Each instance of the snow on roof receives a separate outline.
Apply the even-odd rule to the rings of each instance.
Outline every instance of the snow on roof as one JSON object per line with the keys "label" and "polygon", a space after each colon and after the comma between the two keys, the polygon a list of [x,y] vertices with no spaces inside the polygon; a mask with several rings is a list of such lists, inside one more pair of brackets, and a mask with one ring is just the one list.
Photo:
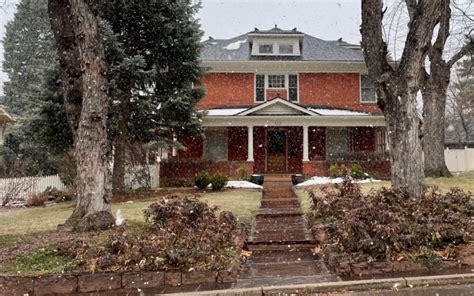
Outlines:
{"label": "snow on roof", "polygon": [[208,113],[205,114],[208,116],[232,116],[247,110],[247,108],[228,108],[226,109],[214,109],[204,110]]}
{"label": "snow on roof", "polygon": [[309,110],[314,112],[320,115],[327,116],[370,116],[370,114],[369,113],[353,111],[348,110],[334,109],[329,109],[313,108],[309,108]]}
{"label": "snow on roof", "polygon": [[224,47],[223,48],[227,50],[238,50],[241,46],[243,44],[247,42],[247,39],[242,39],[244,40],[239,40],[231,43]]}

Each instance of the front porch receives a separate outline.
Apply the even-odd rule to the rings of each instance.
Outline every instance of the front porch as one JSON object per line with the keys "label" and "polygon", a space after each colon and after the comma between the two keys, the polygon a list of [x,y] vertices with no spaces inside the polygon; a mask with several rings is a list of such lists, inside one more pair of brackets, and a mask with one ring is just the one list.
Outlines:
{"label": "front porch", "polygon": [[270,174],[278,173],[287,174],[328,175],[329,166],[334,163],[359,163],[367,170],[383,176],[387,175],[389,170],[386,159],[385,130],[383,115],[344,110],[307,108],[281,99],[275,99],[268,102],[249,109],[229,109],[209,110],[203,118],[204,136],[198,137],[182,134],[177,136],[177,140],[186,148],[182,150],[173,150],[172,158],[176,159],[207,163],[207,167],[202,169],[222,171],[232,177],[237,177],[234,170],[243,164],[249,173]]}

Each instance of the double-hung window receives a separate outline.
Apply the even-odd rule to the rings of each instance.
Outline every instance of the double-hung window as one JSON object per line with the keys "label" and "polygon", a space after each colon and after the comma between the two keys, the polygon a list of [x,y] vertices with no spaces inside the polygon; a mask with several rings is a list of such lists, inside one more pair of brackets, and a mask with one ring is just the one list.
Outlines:
{"label": "double-hung window", "polygon": [[255,84],[255,100],[258,102],[264,102],[265,100],[265,75],[256,75]]}
{"label": "double-hung window", "polygon": [[376,103],[376,100],[377,101],[375,88],[373,83],[370,79],[368,75],[361,75],[361,102],[364,103]]}
{"label": "double-hung window", "polygon": [[296,75],[289,75],[289,84],[288,97],[289,101],[294,102],[298,101],[298,76]]}

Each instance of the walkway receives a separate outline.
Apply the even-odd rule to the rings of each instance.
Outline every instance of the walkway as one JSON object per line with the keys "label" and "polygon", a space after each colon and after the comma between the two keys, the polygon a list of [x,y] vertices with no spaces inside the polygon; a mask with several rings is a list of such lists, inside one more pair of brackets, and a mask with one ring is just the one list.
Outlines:
{"label": "walkway", "polygon": [[335,281],[339,280],[336,276],[328,271],[322,259],[314,256],[312,250],[318,245],[306,226],[303,213],[298,200],[292,189],[292,184],[288,175],[266,175],[265,179],[262,202],[252,229],[247,245],[252,254],[242,267],[236,287],[241,288],[291,284],[299,284]]}

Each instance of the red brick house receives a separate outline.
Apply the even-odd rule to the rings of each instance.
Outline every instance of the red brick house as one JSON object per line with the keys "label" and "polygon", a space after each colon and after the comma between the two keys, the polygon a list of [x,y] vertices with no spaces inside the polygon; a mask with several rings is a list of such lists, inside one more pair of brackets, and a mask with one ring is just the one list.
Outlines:
{"label": "red brick house", "polygon": [[295,30],[283,30],[276,27],[270,30],[258,30],[227,40],[210,39],[205,41],[201,56],[201,64],[207,71],[201,82],[206,94],[197,106],[203,113],[202,124],[205,130],[203,138],[180,136],[178,140],[186,149],[173,152],[171,156],[162,166],[162,175],[167,176],[193,175],[199,169],[222,170],[232,176],[240,166],[245,165],[250,173],[303,173],[309,175],[326,175],[330,164],[336,162],[357,162],[371,170],[384,174],[389,170],[384,158],[385,146],[384,118],[376,103],[376,96],[373,86],[369,80],[362,52],[359,46],[349,44],[341,40],[325,41]]}

